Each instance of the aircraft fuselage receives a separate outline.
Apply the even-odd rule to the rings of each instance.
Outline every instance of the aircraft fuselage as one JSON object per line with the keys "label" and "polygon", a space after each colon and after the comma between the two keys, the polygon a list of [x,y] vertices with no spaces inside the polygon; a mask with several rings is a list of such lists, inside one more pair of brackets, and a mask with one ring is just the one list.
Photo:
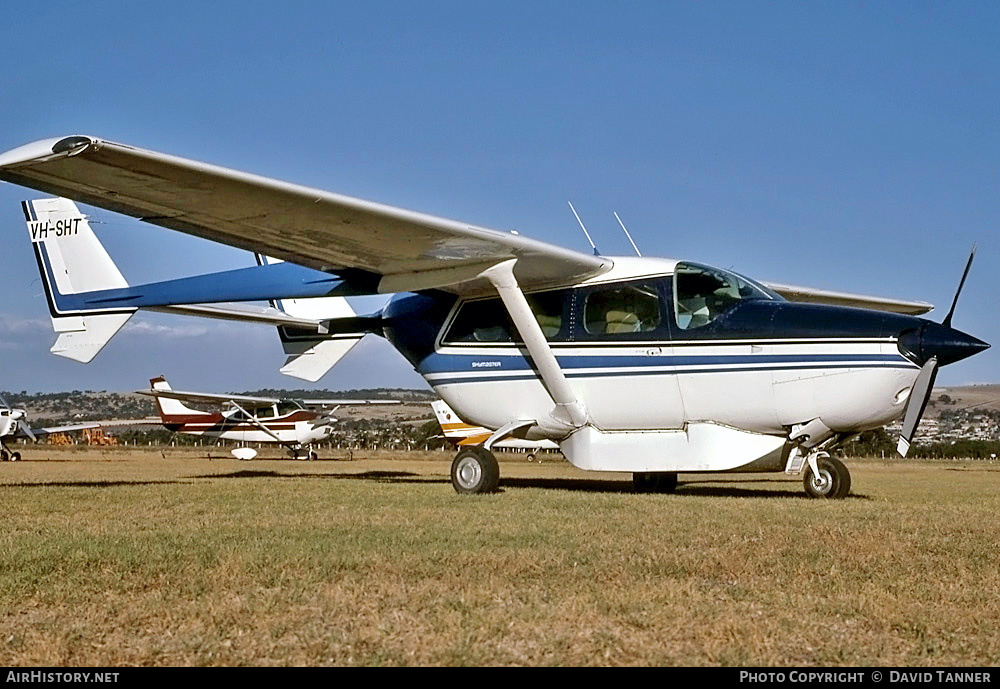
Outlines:
{"label": "aircraft fuselage", "polygon": [[[986,345],[973,338],[922,318],[882,311],[786,301],[750,279],[704,266],[653,259],[615,260],[627,268],[575,286],[525,294],[572,389],[588,410],[590,426],[609,435],[619,431],[680,431],[692,424],[706,423],[783,439],[795,428],[810,424],[828,437],[848,435],[885,425],[901,415],[921,364],[935,354],[944,364],[974,353]],[[396,295],[384,310],[385,336],[465,421],[496,430],[513,419],[542,419],[551,411],[554,403],[498,297],[460,298],[444,293]],[[526,438],[564,440],[540,425],[529,428]]]}

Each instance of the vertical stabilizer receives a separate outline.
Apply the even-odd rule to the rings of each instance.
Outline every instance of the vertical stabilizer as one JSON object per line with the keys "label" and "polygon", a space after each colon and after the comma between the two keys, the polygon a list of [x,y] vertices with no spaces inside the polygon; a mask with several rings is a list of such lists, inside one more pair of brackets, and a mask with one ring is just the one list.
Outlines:
{"label": "vertical stabilizer", "polygon": [[91,291],[127,287],[126,281],[92,230],[87,218],[72,201],[60,197],[21,202],[46,296],[54,329],[58,336],[50,351],[54,354],[85,363],[91,361],[134,313],[135,309],[117,307],[105,309],[95,308],[77,295]]}
{"label": "vertical stabilizer", "polygon": [[430,403],[442,431],[444,437],[454,442],[458,442],[471,437],[478,437],[484,435],[489,435],[490,431],[482,427],[473,426],[463,421],[444,400],[436,400]]}
{"label": "vertical stabilizer", "polygon": [[[164,423],[178,422],[177,417],[189,417],[193,415],[208,415],[207,413],[187,407],[182,401],[172,398],[153,395],[160,413],[161,419]],[[171,391],[171,387],[163,375],[149,380],[153,391]]]}

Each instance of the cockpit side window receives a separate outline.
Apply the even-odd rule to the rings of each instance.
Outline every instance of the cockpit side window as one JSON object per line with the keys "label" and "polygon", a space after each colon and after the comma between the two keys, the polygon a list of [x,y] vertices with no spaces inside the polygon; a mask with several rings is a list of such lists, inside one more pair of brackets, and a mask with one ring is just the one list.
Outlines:
{"label": "cockpit side window", "polygon": [[[462,304],[443,341],[449,343],[508,343],[521,341],[502,301],[497,297],[466,302]],[[525,297],[546,339],[550,341],[562,341],[570,338],[564,324],[564,314],[569,310],[570,290],[556,290],[526,294]]]}
{"label": "cockpit side window", "polygon": [[301,404],[293,400],[283,400],[277,404],[277,416],[283,416],[294,412],[303,408]]}
{"label": "cockpit side window", "polygon": [[657,329],[661,322],[660,296],[655,284],[642,282],[618,284],[596,289],[586,294],[583,312],[584,331],[589,335],[624,336],[635,333],[648,333]]}
{"label": "cockpit side window", "polygon": [[764,289],[733,273],[710,267],[684,263],[678,263],[674,275],[674,308],[676,323],[680,330],[693,330],[707,325],[745,299],[774,299]]}

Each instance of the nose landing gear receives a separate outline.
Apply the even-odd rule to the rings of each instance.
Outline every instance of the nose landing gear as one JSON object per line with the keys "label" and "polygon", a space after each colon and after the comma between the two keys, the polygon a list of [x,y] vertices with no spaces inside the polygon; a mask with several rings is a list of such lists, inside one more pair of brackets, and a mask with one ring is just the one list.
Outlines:
{"label": "nose landing gear", "polygon": [[[849,494],[851,486],[851,476],[846,466],[839,459],[830,456],[824,452],[819,452],[815,458],[815,462],[809,461],[805,471],[803,481],[806,492],[810,497],[816,498],[839,499],[845,498]],[[816,471],[812,468],[815,463]]]}

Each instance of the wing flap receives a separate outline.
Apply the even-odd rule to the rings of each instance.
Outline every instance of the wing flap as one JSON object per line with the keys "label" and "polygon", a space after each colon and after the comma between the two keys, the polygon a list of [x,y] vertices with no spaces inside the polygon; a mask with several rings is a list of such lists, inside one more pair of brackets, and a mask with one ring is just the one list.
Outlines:
{"label": "wing flap", "polygon": [[[30,144],[0,156],[0,179],[43,190],[194,235],[326,271],[359,269],[385,276],[410,275],[518,258],[516,274],[523,287],[573,283],[611,269],[612,261],[505,232],[332,193],[89,137],[76,136]],[[407,280],[392,282],[393,292],[407,288]],[[454,291],[475,289],[467,285]]]}

